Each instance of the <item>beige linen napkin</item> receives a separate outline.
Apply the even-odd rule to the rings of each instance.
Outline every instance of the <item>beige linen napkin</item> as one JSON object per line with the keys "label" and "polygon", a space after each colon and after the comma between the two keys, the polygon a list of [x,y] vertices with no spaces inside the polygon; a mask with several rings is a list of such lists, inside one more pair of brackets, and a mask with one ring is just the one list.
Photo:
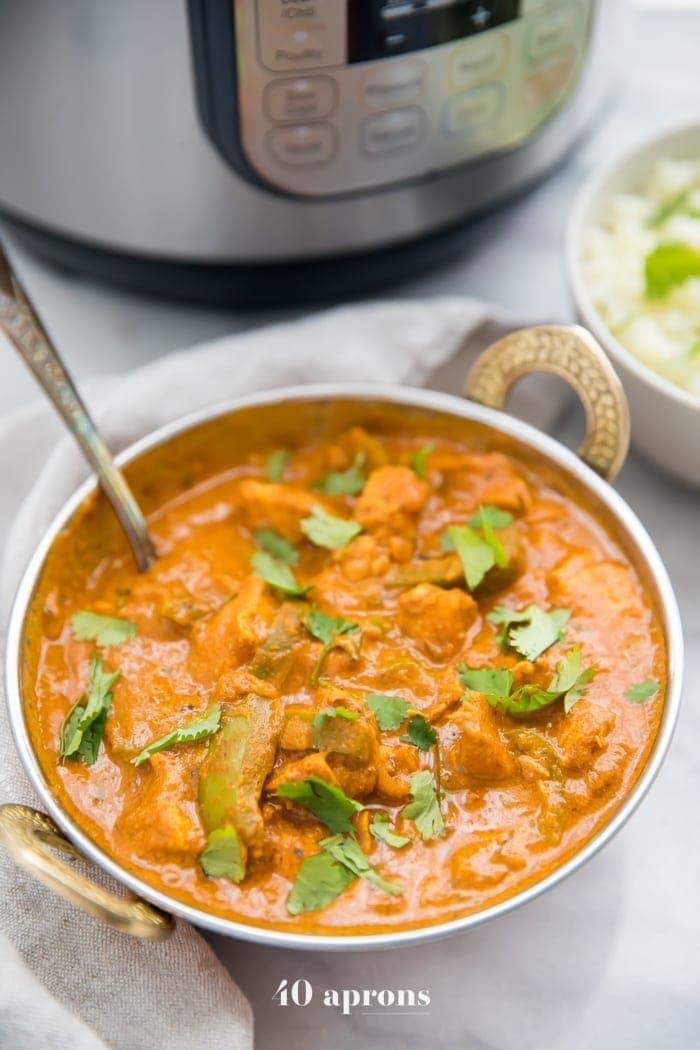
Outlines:
{"label": "beige linen napkin", "polygon": [[[0,848],[0,930],[12,941],[25,963],[0,940],[0,1047],[111,1047],[132,1050],[160,1045],[172,1050],[212,1047],[243,1050],[252,1044],[252,1020],[248,1004],[203,939],[184,922],[168,942],[154,945],[140,942],[98,923],[21,873]],[[475,353],[516,325],[487,306],[465,299],[441,299],[425,302],[373,304],[339,309],[296,323],[279,325],[171,355],[128,376],[86,384],[85,393],[113,449],[119,450],[148,431],[184,413],[238,395],[275,386],[327,380],[426,384],[457,393]],[[39,404],[0,420],[0,526],[7,537],[0,600],[3,631],[11,598],[31,551],[62,502],[87,474],[86,466],[47,405]],[[39,805],[15,754],[3,703],[0,713],[0,800]],[[544,382],[527,390],[519,412],[547,428],[561,408],[561,391]]]}

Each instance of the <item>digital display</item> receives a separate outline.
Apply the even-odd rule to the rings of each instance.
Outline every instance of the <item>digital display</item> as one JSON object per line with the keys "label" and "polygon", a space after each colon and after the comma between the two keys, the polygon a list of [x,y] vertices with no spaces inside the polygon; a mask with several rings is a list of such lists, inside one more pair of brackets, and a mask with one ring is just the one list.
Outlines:
{"label": "digital display", "polygon": [[369,3],[365,0],[348,0],[348,56],[351,63],[371,60],[423,49],[471,36],[517,19],[520,13],[520,0],[423,0],[377,0]]}

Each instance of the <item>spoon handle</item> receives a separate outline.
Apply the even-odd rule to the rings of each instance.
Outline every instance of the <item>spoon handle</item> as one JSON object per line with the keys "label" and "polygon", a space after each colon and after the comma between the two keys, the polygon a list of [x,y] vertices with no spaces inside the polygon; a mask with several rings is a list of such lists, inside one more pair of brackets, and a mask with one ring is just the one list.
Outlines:
{"label": "spoon handle", "polygon": [[89,414],[34,308],[19,282],[0,245],[0,326],[35,376],[74,436],[91,466],[127,537],[139,570],[144,572],[157,556],[144,516],[129,487]]}

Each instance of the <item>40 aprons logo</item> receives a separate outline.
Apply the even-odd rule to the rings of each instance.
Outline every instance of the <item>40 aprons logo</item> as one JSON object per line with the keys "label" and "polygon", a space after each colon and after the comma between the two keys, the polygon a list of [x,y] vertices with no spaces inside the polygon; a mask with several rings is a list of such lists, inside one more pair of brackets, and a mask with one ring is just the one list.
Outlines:
{"label": "40 aprons logo", "polygon": [[[418,1015],[427,1015],[431,1000],[429,990],[395,989],[331,989],[323,990],[318,1001],[324,1006],[338,1009],[345,1015],[350,1015],[355,1009],[365,1014],[391,1014],[408,1013]],[[302,978],[290,982],[283,977],[272,997],[281,1006],[307,1007],[314,1001],[315,991],[310,981]]]}

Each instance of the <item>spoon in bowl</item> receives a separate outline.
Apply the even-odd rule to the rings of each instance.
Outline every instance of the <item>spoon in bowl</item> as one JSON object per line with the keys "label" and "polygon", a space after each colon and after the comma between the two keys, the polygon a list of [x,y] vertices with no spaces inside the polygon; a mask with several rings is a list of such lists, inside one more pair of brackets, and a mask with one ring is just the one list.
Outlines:
{"label": "spoon in bowl", "polygon": [[73,382],[0,245],[0,328],[14,346],[58,411],[96,475],[100,486],[111,505],[128,540],[139,571],[143,573],[156,559],[157,555],[144,515],[81,399]]}

